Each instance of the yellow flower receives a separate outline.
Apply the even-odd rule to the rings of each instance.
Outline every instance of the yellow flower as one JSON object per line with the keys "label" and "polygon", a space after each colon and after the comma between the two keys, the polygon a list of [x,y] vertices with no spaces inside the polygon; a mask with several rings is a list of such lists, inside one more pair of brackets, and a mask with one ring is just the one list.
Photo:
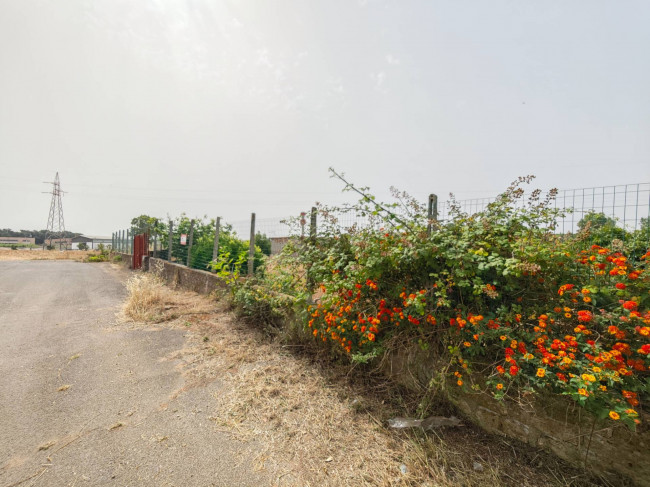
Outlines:
{"label": "yellow flower", "polygon": [[545,369],[541,368],[538,368],[536,373],[537,377],[541,377],[540,378],[544,377],[546,373]]}
{"label": "yellow flower", "polygon": [[585,397],[589,395],[586,389],[582,388],[581,387],[578,391],[578,394],[585,396]]}
{"label": "yellow flower", "polygon": [[502,383],[498,383],[496,386],[496,387],[498,390],[502,390],[504,386],[503,385]]}
{"label": "yellow flower", "polygon": [[610,411],[609,413],[609,417],[614,420],[616,420],[620,419],[620,415],[616,412],[614,411]]}
{"label": "yellow flower", "polygon": [[601,368],[599,367],[593,367],[592,369],[594,373],[599,373],[601,372]]}
{"label": "yellow flower", "polygon": [[583,381],[590,382],[595,382],[596,379],[595,376],[588,374],[582,374],[581,378],[582,376]]}

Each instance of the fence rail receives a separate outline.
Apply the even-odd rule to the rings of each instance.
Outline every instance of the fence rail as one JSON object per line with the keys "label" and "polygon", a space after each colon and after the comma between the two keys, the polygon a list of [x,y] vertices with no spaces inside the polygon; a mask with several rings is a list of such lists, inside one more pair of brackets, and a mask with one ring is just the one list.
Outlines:
{"label": "fence rail", "polygon": [[[325,222],[316,222],[316,209],[312,208],[311,212],[304,212],[294,219],[270,218],[258,218],[253,214],[251,220],[235,220],[227,223],[218,218],[210,236],[211,240],[209,250],[203,241],[200,252],[195,246],[194,219],[187,231],[186,240],[181,243],[178,230],[174,228],[174,223],[170,221],[165,235],[146,229],[151,236],[148,250],[155,256],[195,268],[207,270],[219,254],[219,234],[225,230],[230,234],[234,233],[239,239],[251,241],[253,236],[262,234],[271,240],[271,254],[278,253],[291,237],[307,237],[316,235]],[[609,218],[613,225],[628,232],[633,232],[648,224],[650,213],[650,183],[631,184],[563,190],[559,190],[552,203],[553,208],[564,210],[564,216],[559,219],[556,231],[563,234],[575,233],[580,230],[583,217],[595,214]],[[465,214],[473,215],[485,210],[489,204],[495,201],[497,197],[469,199],[457,201],[451,200],[439,203],[436,195],[431,195],[427,209],[429,218],[444,223],[450,221],[453,216],[450,210],[453,204]],[[340,231],[345,232],[374,225],[373,218],[353,212],[339,211],[328,218],[329,225],[337,226]],[[132,228],[113,232],[112,248],[124,253],[132,254],[134,234]],[[248,254],[248,274],[254,271],[255,249],[251,244]],[[524,206],[527,199],[525,194],[516,204]]]}

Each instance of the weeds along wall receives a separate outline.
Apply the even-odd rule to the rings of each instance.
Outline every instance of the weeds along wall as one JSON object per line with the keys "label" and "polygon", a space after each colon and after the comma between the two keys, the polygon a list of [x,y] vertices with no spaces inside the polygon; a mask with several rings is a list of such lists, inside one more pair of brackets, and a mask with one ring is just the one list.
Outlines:
{"label": "weeds along wall", "polygon": [[[650,397],[650,275],[648,271],[650,229],[646,186],[638,185],[633,201],[646,201],[635,206],[635,222],[632,226],[627,208],[622,223],[609,214],[584,207],[572,231],[561,230],[569,211],[557,202],[557,192],[524,191],[531,178],[520,178],[485,207],[470,212],[453,199],[447,206],[444,220],[436,218],[435,205],[424,206],[401,192],[392,203],[380,203],[368,192],[342,181],[361,196],[359,202],[344,209],[322,206],[287,221],[286,245],[278,255],[254,258],[263,247],[247,245],[232,228],[224,232],[234,240],[228,251],[219,249],[209,268],[230,283],[233,300],[242,312],[260,322],[302,330],[303,335],[351,362],[384,363],[390,357],[426,355],[426,361],[411,365],[427,369],[419,385],[428,397],[440,392],[447,397],[484,398],[509,408],[550,399],[579,410],[593,420],[591,432],[613,430],[612,441],[596,441],[579,426],[582,449],[580,456],[588,461],[627,450],[626,464],[643,452],[648,430],[646,405]],[[216,222],[198,224],[182,217],[165,229],[172,237],[171,251],[163,246],[151,252],[167,250],[167,258],[192,266],[194,255],[209,257],[209,250],[194,253],[194,242],[203,242],[203,249],[215,248]],[[177,239],[194,231],[192,245],[186,254],[175,250]],[[240,280],[245,261],[254,263],[251,279]],[[616,448],[621,438],[642,442],[631,449]],[[634,468],[621,463],[619,473],[634,477]],[[500,420],[498,431],[508,435],[509,422]],[[589,455],[590,448],[601,448],[596,458]],[[537,433],[548,442],[554,435]],[[552,449],[561,456],[563,448]]]}

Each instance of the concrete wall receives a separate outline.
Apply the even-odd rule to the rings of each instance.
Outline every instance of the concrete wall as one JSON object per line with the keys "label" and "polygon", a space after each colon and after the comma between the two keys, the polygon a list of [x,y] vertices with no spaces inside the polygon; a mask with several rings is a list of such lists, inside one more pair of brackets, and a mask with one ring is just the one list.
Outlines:
{"label": "concrete wall", "polygon": [[185,266],[169,262],[158,258],[148,257],[145,265],[149,271],[159,272],[162,277],[173,287],[193,291],[202,294],[209,294],[217,289],[226,287],[226,283],[216,275],[206,271],[195,269],[191,269]]}
{"label": "concrete wall", "polygon": [[[568,398],[539,394],[522,395],[519,404],[510,400],[498,401],[487,393],[461,389],[454,384],[445,388],[445,398],[455,405],[465,418],[489,432],[503,435],[551,452],[563,459],[614,479],[624,476],[631,479],[639,486],[650,487],[650,414],[642,414],[642,423],[634,433],[624,425],[607,420],[599,420]],[[394,355],[385,363],[385,373],[407,387],[421,391],[443,367],[431,351],[422,351],[418,346]]]}
{"label": "concrete wall", "polygon": [[115,252],[111,254],[115,256],[120,256],[122,260],[119,263],[128,268],[132,268],[132,255],[127,253]]}

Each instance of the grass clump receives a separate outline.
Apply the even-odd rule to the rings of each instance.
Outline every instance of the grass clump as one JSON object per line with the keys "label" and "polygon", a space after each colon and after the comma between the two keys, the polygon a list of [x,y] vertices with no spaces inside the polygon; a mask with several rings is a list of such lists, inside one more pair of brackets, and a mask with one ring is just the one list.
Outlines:
{"label": "grass clump", "polygon": [[123,309],[125,315],[130,319],[134,321],[145,322],[159,321],[164,315],[168,291],[160,277],[152,274],[135,274],[127,280],[126,285],[128,296]]}

